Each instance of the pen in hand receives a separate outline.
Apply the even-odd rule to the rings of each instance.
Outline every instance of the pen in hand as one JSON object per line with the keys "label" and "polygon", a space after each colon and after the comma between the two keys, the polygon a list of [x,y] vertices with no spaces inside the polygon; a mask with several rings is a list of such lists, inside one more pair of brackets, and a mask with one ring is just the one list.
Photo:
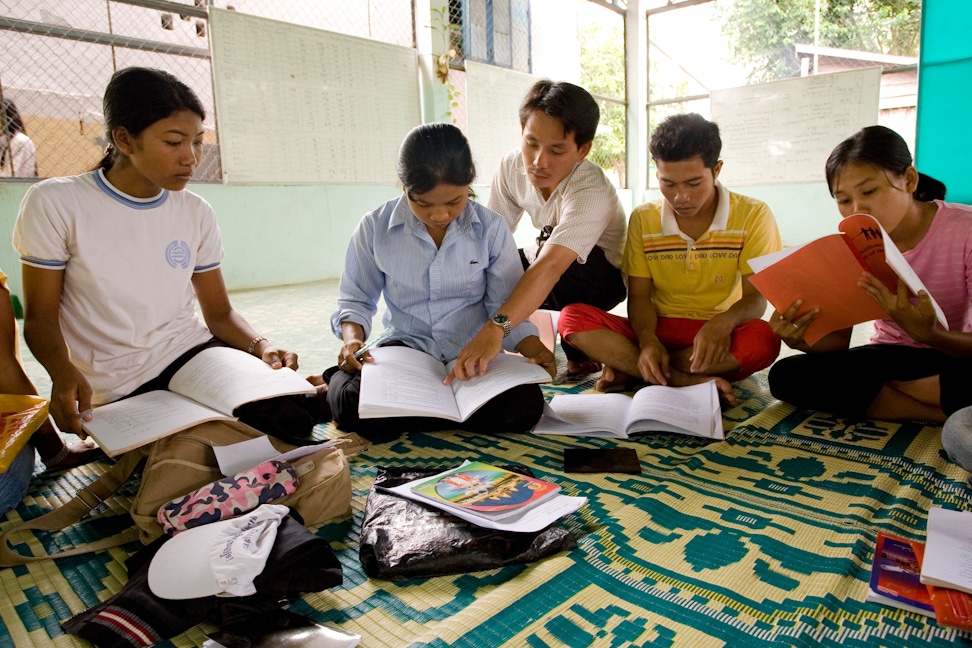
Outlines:
{"label": "pen in hand", "polygon": [[382,332],[362,346],[354,353],[353,357],[359,361],[364,357],[365,353],[379,342],[391,335],[395,330],[393,326],[387,326]]}

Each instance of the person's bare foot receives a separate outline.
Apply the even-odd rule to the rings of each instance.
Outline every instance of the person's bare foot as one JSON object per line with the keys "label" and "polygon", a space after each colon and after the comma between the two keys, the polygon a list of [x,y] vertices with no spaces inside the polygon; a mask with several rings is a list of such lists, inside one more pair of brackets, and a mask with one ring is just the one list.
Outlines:
{"label": "person's bare foot", "polygon": [[587,359],[582,361],[568,360],[567,367],[568,375],[574,376],[591,374],[600,371],[602,367],[600,363],[591,359]]}
{"label": "person's bare foot", "polygon": [[691,374],[680,371],[676,369],[671,369],[671,376],[668,384],[675,386],[685,386],[714,381],[722,403],[730,407],[734,407],[738,404],[738,400],[735,396],[731,383],[723,378],[715,376],[698,374]]}
{"label": "person's bare foot", "polygon": [[59,452],[47,458],[41,457],[47,470],[52,471],[65,470],[89,463],[95,460],[105,457],[105,453],[90,439],[64,444]]}
{"label": "person's bare foot", "polygon": [[608,366],[604,366],[600,377],[595,384],[595,390],[603,392],[613,391],[620,387],[623,387],[632,381],[632,377],[625,373],[616,370]]}
{"label": "person's bare foot", "polygon": [[730,407],[734,407],[738,405],[738,400],[735,396],[731,383],[720,377],[716,377],[712,379],[716,382],[716,387],[719,393],[720,399],[724,404]]}

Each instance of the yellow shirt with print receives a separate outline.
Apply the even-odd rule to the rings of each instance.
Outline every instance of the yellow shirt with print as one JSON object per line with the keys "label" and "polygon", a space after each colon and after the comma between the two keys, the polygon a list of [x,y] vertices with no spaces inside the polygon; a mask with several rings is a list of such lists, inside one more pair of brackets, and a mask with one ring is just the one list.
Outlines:
{"label": "yellow shirt with print", "polygon": [[716,216],[708,231],[694,241],[678,229],[670,207],[663,206],[663,200],[638,206],[630,216],[622,269],[628,276],[653,279],[652,302],[658,315],[664,317],[706,320],[725,311],[742,296],[741,276],[753,273],[748,264],[750,259],[780,250],[781,243],[776,221],[766,204],[756,199],[730,192],[717,183],[720,198]]}

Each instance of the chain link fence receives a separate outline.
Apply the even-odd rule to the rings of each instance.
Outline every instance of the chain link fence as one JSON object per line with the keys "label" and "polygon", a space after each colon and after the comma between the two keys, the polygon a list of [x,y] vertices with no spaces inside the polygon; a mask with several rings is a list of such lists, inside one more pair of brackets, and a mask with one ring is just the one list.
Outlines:
{"label": "chain link fence", "polygon": [[[203,156],[193,178],[197,181],[217,181],[221,178],[206,5],[407,46],[414,46],[411,0],[219,0],[210,4],[205,0],[71,0],[0,0],[0,98],[15,105],[25,132],[36,148],[36,174],[41,177],[73,175],[94,167],[106,147],[101,103],[104,89],[115,70],[130,66],[156,67],[170,72],[190,86],[199,96],[207,113]],[[31,176],[35,171],[14,173],[12,166],[3,175]],[[7,120],[3,121],[3,146],[9,141]]]}

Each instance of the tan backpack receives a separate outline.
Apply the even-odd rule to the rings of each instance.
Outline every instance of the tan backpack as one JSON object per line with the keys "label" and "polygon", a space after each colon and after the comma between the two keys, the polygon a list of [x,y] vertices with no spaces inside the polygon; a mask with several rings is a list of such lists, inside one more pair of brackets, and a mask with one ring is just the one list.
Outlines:
{"label": "tan backpack", "polygon": [[[201,424],[124,454],[107,472],[90,485],[79,490],[74,498],[56,510],[7,529],[0,536],[0,568],[53,558],[77,555],[120,545],[138,539],[146,545],[163,534],[156,517],[157,511],[162,504],[221,478],[213,449],[266,435],[237,421],[215,421]],[[298,491],[273,502],[291,507],[299,513],[307,526],[314,526],[349,513],[352,493],[347,459],[367,449],[371,443],[357,435],[351,434],[321,444],[318,450],[293,462],[300,481]],[[77,522],[104,502],[141,468],[141,484],[129,510],[136,527],[111,537],[48,555],[35,537],[27,540],[33,555],[23,555],[8,544],[12,536],[26,530],[61,530]],[[281,452],[292,450],[294,446],[269,436],[270,443]]]}

